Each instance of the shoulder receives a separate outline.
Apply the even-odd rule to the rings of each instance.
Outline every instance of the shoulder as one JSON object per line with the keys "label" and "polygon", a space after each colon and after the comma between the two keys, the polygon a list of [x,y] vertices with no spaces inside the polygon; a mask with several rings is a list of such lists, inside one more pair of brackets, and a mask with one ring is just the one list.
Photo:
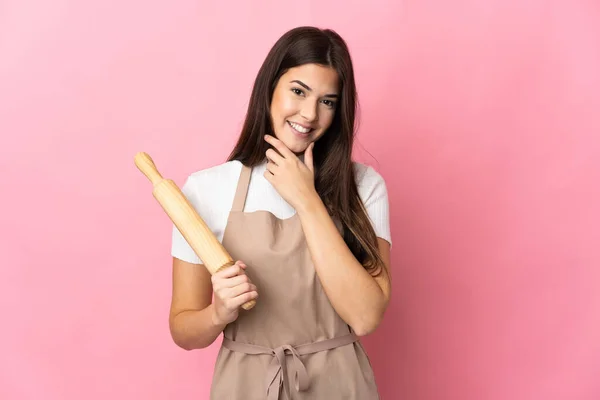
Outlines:
{"label": "shoulder", "polygon": [[381,174],[376,171],[373,167],[355,162],[354,167],[358,193],[368,215],[377,236],[386,240],[391,244],[391,239],[389,213],[389,202],[386,184]]}
{"label": "shoulder", "polygon": [[219,198],[235,189],[235,186],[239,176],[242,166],[241,162],[234,160],[195,171],[189,174],[182,187],[182,191],[189,200],[195,203],[200,197],[206,201],[212,201],[212,199]]}
{"label": "shoulder", "polygon": [[385,181],[381,174],[372,167],[363,163],[353,162],[353,165],[357,187],[360,195],[363,201],[374,193],[387,192]]}
{"label": "shoulder", "polygon": [[234,160],[235,161],[230,161],[203,169],[195,171],[189,174],[184,185],[193,188],[211,186],[218,183],[218,186],[222,186],[222,184],[230,181],[233,182],[237,181],[242,166],[241,162]]}

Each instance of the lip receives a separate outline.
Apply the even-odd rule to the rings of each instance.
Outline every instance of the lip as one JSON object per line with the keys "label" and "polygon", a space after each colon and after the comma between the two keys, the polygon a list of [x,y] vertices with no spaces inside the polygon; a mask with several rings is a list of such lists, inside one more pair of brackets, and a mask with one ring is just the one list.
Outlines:
{"label": "lip", "polygon": [[289,121],[289,120],[286,122],[291,122],[300,126],[307,129],[315,129],[311,126],[307,125],[293,121]]}
{"label": "lip", "polygon": [[297,124],[305,128],[310,129],[312,130],[307,133],[305,133],[297,131],[297,130],[289,123],[293,121],[286,121],[292,132],[297,136],[303,138],[310,136],[310,135],[314,129],[308,126],[306,126],[302,124]]}

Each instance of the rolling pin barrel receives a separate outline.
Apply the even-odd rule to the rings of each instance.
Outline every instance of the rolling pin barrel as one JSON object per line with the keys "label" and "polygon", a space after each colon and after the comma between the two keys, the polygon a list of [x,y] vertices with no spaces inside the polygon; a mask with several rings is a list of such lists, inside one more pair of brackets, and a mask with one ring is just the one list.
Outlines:
{"label": "rolling pin barrel", "polygon": [[[178,187],[172,180],[163,178],[150,156],[144,152],[140,152],[135,157],[135,163],[138,168],[150,181],[153,185],[153,195],[179,231],[201,260],[211,275],[226,267],[233,265],[235,262],[196,211]],[[243,309],[248,310],[255,306],[256,300],[252,300],[242,305]]]}

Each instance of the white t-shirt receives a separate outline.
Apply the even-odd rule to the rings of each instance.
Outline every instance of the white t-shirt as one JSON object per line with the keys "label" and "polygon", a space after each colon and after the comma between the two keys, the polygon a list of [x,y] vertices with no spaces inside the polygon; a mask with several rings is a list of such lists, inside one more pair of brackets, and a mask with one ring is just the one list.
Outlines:
{"label": "white t-shirt", "polygon": [[[230,161],[219,165],[195,172],[189,175],[181,189],[183,193],[221,243],[233,201],[242,167],[242,163],[238,161]],[[358,191],[367,211],[377,236],[391,243],[388,195],[385,181],[373,168],[360,163],[354,162],[355,173]],[[296,211],[283,199],[272,185],[263,175],[266,168],[266,162],[253,168],[244,208],[244,212],[252,212],[265,209],[281,219],[286,219],[293,216]],[[190,263],[201,264],[201,261],[175,226],[173,226],[172,239],[172,256]]]}

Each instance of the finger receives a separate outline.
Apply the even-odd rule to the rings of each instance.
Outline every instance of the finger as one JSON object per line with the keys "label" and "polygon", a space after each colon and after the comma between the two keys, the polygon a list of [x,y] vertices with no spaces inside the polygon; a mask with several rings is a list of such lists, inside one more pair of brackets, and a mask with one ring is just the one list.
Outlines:
{"label": "finger", "polygon": [[251,283],[250,279],[249,278],[246,274],[242,273],[242,274],[229,278],[220,279],[215,282],[220,288],[230,288],[246,283]]}
{"label": "finger", "polygon": [[267,169],[263,174],[266,180],[272,184],[274,184],[274,176],[272,172]]}
{"label": "finger", "polygon": [[228,298],[234,298],[244,293],[248,292],[257,291],[257,290],[256,286],[251,283],[247,282],[238,285],[234,287],[227,289],[226,296]]}
{"label": "finger", "polygon": [[270,144],[276,149],[277,149],[283,158],[290,159],[296,158],[295,154],[282,142],[276,138],[270,135],[265,135],[265,140]]}
{"label": "finger", "polygon": [[233,265],[238,265],[243,269],[245,270],[247,267],[245,263],[243,261],[239,260]]}
{"label": "finger", "polygon": [[309,170],[314,173],[313,162],[313,149],[315,144],[313,141],[307,148],[305,151],[304,161]]}
{"label": "finger", "polygon": [[277,165],[279,165],[285,161],[285,159],[278,153],[274,150],[270,148],[266,151],[266,155],[268,159],[272,162]]}
{"label": "finger", "polygon": [[266,166],[267,171],[271,173],[272,175],[276,174],[278,166],[270,161],[269,161]]}
{"label": "finger", "polygon": [[233,265],[215,273],[212,277],[213,282],[216,280],[233,277],[243,273],[243,269],[239,264],[235,264]]}
{"label": "finger", "polygon": [[250,291],[252,292],[247,292],[240,295],[227,301],[228,305],[231,309],[236,309],[242,305],[249,301],[257,298],[259,294],[255,291]]}

